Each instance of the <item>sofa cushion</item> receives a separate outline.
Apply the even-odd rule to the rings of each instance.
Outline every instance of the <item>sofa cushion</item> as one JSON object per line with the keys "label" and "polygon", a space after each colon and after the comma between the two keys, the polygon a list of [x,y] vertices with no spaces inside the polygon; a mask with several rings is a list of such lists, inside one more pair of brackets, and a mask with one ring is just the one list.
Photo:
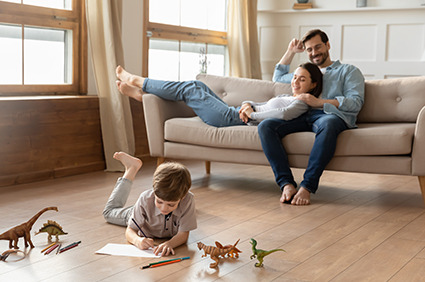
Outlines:
{"label": "sofa cushion", "polygon": [[419,112],[425,103],[425,95],[424,90],[425,80],[425,76],[419,77],[409,77],[393,79],[369,80],[365,82],[365,102],[358,116],[358,122],[416,122],[417,117]]}
{"label": "sofa cushion", "polygon": [[[202,74],[198,74],[197,79],[205,83],[209,87],[225,102],[229,105],[234,106],[239,106],[241,102],[249,100],[256,102],[263,102],[281,94],[291,94],[292,92],[290,84],[279,83],[263,80],[257,80],[244,78],[226,77]],[[241,88],[244,91],[241,93]]]}
{"label": "sofa cushion", "polygon": [[[357,125],[360,127],[342,132],[338,139],[337,147],[335,155],[340,156],[392,155],[406,155],[411,153],[412,141],[415,128],[415,124],[411,123],[390,123],[370,124],[366,123]],[[256,126],[241,126],[223,127],[219,128],[208,125],[201,121],[199,117],[192,117],[190,118],[173,118],[165,122],[165,140],[180,143],[212,147],[235,149],[262,150]],[[298,154],[309,155],[314,142],[314,133],[310,132],[301,132],[288,135],[283,141],[286,151],[290,154]]]}

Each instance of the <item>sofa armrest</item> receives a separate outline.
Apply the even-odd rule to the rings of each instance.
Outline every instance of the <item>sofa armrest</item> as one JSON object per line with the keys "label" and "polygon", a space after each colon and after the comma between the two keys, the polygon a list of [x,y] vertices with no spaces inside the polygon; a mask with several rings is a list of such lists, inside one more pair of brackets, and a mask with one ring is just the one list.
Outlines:
{"label": "sofa armrest", "polygon": [[425,106],[420,111],[418,115],[414,136],[412,154],[412,175],[421,176],[425,176]]}
{"label": "sofa armrest", "polygon": [[148,141],[150,153],[151,156],[158,157],[164,157],[164,125],[166,120],[176,117],[191,117],[195,115],[192,109],[182,102],[177,102],[165,100],[152,94],[143,94],[143,107]]}

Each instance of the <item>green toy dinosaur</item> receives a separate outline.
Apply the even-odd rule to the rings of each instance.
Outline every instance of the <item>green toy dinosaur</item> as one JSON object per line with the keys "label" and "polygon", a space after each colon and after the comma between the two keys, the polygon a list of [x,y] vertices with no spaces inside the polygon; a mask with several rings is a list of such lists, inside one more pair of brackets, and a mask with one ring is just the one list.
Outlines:
{"label": "green toy dinosaur", "polygon": [[263,249],[258,249],[256,248],[257,244],[257,241],[254,239],[252,237],[250,242],[252,245],[252,249],[253,255],[250,256],[251,259],[256,258],[257,258],[258,262],[258,263],[255,264],[256,267],[260,267],[264,265],[263,264],[264,257],[274,252],[279,251],[284,251],[285,253],[285,250],[281,249],[274,249],[269,251],[261,250]]}
{"label": "green toy dinosaur", "polygon": [[35,233],[35,235],[40,234],[38,233],[44,232],[48,233],[48,240],[49,242],[52,241],[52,236],[56,236],[56,242],[58,242],[59,238],[58,236],[61,235],[65,235],[69,233],[64,232],[61,226],[56,222],[52,220],[48,220],[48,222],[46,223],[44,223],[43,227],[40,228],[38,232]]}

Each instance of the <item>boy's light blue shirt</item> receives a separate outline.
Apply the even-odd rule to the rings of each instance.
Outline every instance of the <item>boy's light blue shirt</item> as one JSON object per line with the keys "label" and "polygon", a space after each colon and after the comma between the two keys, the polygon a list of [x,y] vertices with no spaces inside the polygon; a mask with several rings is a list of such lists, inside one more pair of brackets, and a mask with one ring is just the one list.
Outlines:
{"label": "boy's light blue shirt", "polygon": [[[364,101],[364,82],[365,80],[360,70],[355,66],[347,64],[341,64],[337,59],[331,66],[327,67],[323,79],[322,99],[337,99],[339,103],[339,107],[338,108],[331,104],[325,102],[323,110],[326,114],[335,114],[345,121],[349,128],[355,128],[357,116],[363,105]],[[290,83],[294,74],[289,72],[290,65],[285,65],[277,64],[273,76],[273,82]]]}

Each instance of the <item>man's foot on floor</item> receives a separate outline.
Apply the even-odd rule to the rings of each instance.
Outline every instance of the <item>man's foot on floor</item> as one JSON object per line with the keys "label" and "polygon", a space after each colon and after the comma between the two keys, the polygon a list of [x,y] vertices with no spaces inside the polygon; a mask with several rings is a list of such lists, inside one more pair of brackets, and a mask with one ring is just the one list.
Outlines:
{"label": "man's foot on floor", "polygon": [[280,200],[281,203],[291,203],[292,200],[294,196],[297,192],[296,188],[293,185],[289,184],[284,186]]}
{"label": "man's foot on floor", "polygon": [[306,189],[304,187],[300,187],[300,188],[293,198],[291,202],[292,205],[309,205],[310,203],[310,192]]}

